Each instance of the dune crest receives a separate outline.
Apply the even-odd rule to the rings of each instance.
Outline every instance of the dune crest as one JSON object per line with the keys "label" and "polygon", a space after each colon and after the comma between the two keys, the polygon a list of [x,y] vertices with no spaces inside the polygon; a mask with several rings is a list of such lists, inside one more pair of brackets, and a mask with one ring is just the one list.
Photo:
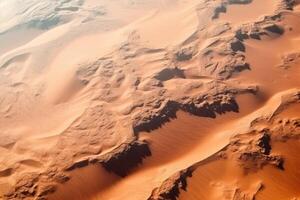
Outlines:
{"label": "dune crest", "polygon": [[296,200],[300,198],[299,179],[300,160],[297,155],[300,149],[300,67],[300,47],[298,43],[300,36],[300,17],[299,2],[295,0],[154,0],[147,1],[135,0],[75,0],[58,2],[27,0],[19,4],[16,0],[0,3],[0,9],[5,10],[0,16],[0,42],[3,46],[0,53],[0,200],[65,200],[69,199],[84,200],[110,199],[115,200],[218,200],[262,200],[279,199]]}

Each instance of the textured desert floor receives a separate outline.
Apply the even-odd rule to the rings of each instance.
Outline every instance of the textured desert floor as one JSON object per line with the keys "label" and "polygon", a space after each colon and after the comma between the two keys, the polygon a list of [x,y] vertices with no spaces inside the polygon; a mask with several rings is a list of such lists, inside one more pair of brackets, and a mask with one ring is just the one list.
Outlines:
{"label": "textured desert floor", "polygon": [[66,0],[62,1],[42,0],[0,0],[0,200],[300,200],[300,0]]}

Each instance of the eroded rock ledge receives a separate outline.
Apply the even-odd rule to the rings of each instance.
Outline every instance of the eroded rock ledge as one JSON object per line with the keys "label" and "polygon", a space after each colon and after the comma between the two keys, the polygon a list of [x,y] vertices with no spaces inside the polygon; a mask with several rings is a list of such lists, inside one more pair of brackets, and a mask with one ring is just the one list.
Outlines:
{"label": "eroded rock ledge", "polygon": [[[273,166],[279,170],[285,170],[284,164],[285,158],[281,155],[272,154],[272,147],[271,143],[284,142],[292,140],[299,140],[300,136],[300,119],[298,118],[290,119],[282,118],[281,114],[288,106],[295,105],[299,105],[300,101],[299,91],[294,90],[282,94],[281,98],[281,102],[272,114],[268,116],[255,118],[250,124],[249,131],[244,133],[240,133],[232,136],[227,146],[215,154],[206,159],[202,160],[183,170],[175,174],[163,182],[161,186],[153,190],[152,195],[148,198],[151,200],[161,200],[165,199],[176,200],[181,190],[188,190],[187,179],[191,177],[195,171],[203,165],[209,163],[222,159],[237,162],[240,168],[244,170],[245,173],[255,173],[262,169],[267,165]],[[253,197],[265,187],[262,182],[257,189],[257,193]],[[243,199],[242,196],[237,195],[235,199]]]}
{"label": "eroded rock ledge", "polygon": [[[235,160],[246,173],[254,173],[263,169],[264,166],[269,165],[276,167],[279,170],[284,170],[284,157],[272,153],[272,147],[269,141],[278,142],[299,139],[300,133],[300,125],[299,123],[300,119],[288,120],[284,120],[276,117],[269,122],[269,124],[265,127],[273,127],[270,129],[256,130],[254,127],[260,124],[265,124],[265,119],[261,119],[255,122],[252,128],[253,130],[247,133],[235,135],[230,141],[230,143],[223,149],[210,157],[195,164],[175,174],[163,182],[161,186],[153,190],[148,200],[176,200],[179,195],[181,190],[188,190],[188,186],[187,181],[200,166],[221,159]],[[263,189],[264,186],[262,182],[256,191],[258,192]],[[237,195],[235,199],[243,199],[242,196]],[[237,192],[241,194],[241,191]]]}
{"label": "eroded rock ledge", "polygon": [[186,190],[187,184],[187,178],[191,176],[192,175],[192,171],[191,169],[187,169],[174,174],[173,176],[162,183],[161,187],[154,189],[151,195],[148,199],[149,200],[176,200],[179,194],[181,189],[184,190]]}

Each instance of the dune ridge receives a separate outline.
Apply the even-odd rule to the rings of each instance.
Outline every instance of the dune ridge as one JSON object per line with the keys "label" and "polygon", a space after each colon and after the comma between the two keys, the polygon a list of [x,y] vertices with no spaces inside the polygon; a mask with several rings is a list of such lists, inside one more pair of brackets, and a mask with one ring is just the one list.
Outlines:
{"label": "dune ridge", "polygon": [[[297,149],[299,149],[299,105],[300,101],[299,60],[300,48],[297,43],[300,23],[299,2],[294,0],[263,1],[259,0],[186,0],[152,0],[146,3],[138,0],[113,2],[88,0],[84,1],[68,1],[60,4],[54,3],[49,6],[46,0],[39,3],[32,12],[24,4],[19,18],[0,26],[0,40],[24,31],[28,34],[23,41],[12,42],[0,51],[0,156],[0,199],[97,200],[101,199],[174,200],[222,199],[227,200],[280,199],[294,200],[300,197]],[[243,15],[249,9],[249,14]]]}

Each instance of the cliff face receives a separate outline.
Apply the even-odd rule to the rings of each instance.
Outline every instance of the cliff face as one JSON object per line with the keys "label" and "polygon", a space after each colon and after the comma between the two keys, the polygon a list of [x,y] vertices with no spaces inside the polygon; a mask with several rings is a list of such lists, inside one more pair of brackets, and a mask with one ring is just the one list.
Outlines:
{"label": "cliff face", "polygon": [[194,0],[108,1],[30,1],[23,2],[13,1],[0,4],[6,23],[0,23],[0,41],[3,45],[0,56],[0,199],[46,199],[55,200],[76,199],[81,200],[94,199],[167,200],[230,199],[234,200],[267,199],[297,199],[300,195],[298,187],[300,178],[296,169],[300,166],[300,161],[295,153],[300,147],[299,139],[300,83],[298,76],[300,47],[297,43],[300,31],[300,16],[298,2],[290,0],[248,0],[208,0],[198,1]]}

